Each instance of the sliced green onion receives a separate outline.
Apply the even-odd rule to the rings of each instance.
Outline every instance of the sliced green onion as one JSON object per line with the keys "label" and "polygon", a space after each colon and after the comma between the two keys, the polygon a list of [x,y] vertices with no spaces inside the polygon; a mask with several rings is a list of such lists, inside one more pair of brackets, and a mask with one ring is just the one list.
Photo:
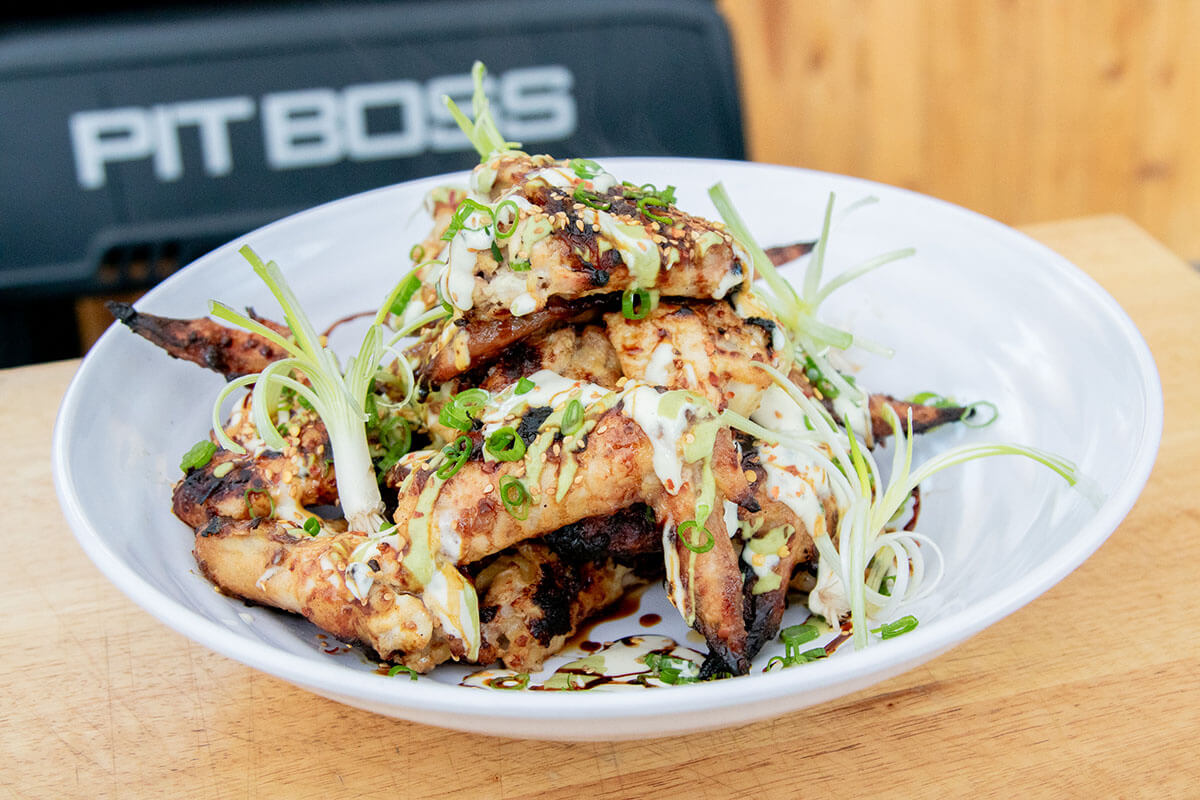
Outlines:
{"label": "sliced green onion", "polygon": [[780,634],[782,642],[789,647],[796,647],[812,640],[818,637],[820,632],[816,626],[809,624],[798,624],[783,629]]}
{"label": "sliced green onion", "polygon": [[531,262],[527,260],[525,261],[516,261],[510,262],[510,269],[516,272],[522,272],[531,270]]}
{"label": "sliced green onion", "polygon": [[487,684],[491,688],[503,690],[525,690],[529,685],[531,676],[527,673],[519,673],[509,676],[502,676],[491,679]]}
{"label": "sliced green onion", "polygon": [[[679,525],[677,529],[677,535],[681,542],[691,551],[698,554],[705,553],[712,549],[715,543],[714,535],[704,526],[700,524],[695,520],[687,520]],[[686,533],[693,528],[698,528],[707,539],[698,545],[694,545],[688,538]]]}
{"label": "sliced green onion", "polygon": [[[511,199],[506,199],[497,205],[492,213],[494,222],[495,238],[499,240],[507,239],[513,235],[516,229],[516,223],[519,219],[519,208],[515,201]],[[513,223],[504,231],[500,231],[499,219],[501,211],[506,208],[511,208],[513,213]]]}
{"label": "sliced green onion", "polygon": [[880,634],[882,639],[888,639],[893,638],[914,630],[918,625],[918,619],[911,615],[907,615],[884,625],[870,632]]}
{"label": "sliced green onion", "polygon": [[643,288],[626,289],[622,297],[622,314],[626,319],[635,320],[641,320],[648,316],[653,309],[652,298],[649,291]]}
{"label": "sliced green onion", "polygon": [[592,160],[579,158],[574,158],[569,161],[569,166],[579,179],[591,179],[604,172],[603,168],[596,162]]}
{"label": "sliced green onion", "polygon": [[[244,492],[244,500],[247,510],[250,514],[252,520],[273,518],[275,513],[275,501],[268,489],[247,487]],[[256,513],[251,498],[251,494],[265,494],[269,501],[270,509],[267,515],[261,516]]]}
{"label": "sliced green onion", "polygon": [[560,431],[565,437],[574,434],[582,427],[584,418],[584,406],[578,398],[570,400],[565,409],[560,426]]}
{"label": "sliced green onion", "polygon": [[303,524],[303,530],[311,536],[317,536],[321,530],[321,522],[315,517],[308,517]]}
{"label": "sliced green onion", "polygon": [[489,436],[484,449],[498,460],[503,462],[516,461],[524,457],[526,449],[524,442],[513,427],[506,426],[496,430]]}
{"label": "sliced green onion", "polygon": [[931,391],[925,391],[913,395],[907,399],[907,402],[920,405],[924,405],[941,408],[956,405],[951,399]]}
{"label": "sliced green onion", "polygon": [[467,224],[468,218],[475,213],[479,212],[487,215],[491,225],[495,225],[495,212],[489,207],[469,197],[463,199],[456,208],[446,231],[442,234],[441,239],[445,241],[451,241],[457,233],[463,230],[474,231],[485,230],[490,226],[487,221],[477,228],[470,228]]}
{"label": "sliced green onion", "polygon": [[[989,401],[977,401],[966,406],[961,420],[966,426],[979,428],[986,427],[994,423],[998,418],[999,414],[998,407],[993,403]],[[991,415],[984,420],[980,421],[971,421],[976,411],[981,408],[991,411]]]}
{"label": "sliced green onion", "polygon": [[484,79],[487,71],[482,62],[476,61],[472,69],[474,88],[472,99],[472,109],[474,120],[469,119],[448,96],[443,95],[442,99],[456,122],[478,152],[482,161],[486,161],[495,154],[502,152],[510,152],[521,146],[519,143],[506,141],[501,135],[490,112],[489,103],[484,87]]}
{"label": "sliced green onion", "polygon": [[503,264],[505,260],[501,249],[497,241],[493,240],[490,246],[490,250],[494,260],[498,265]]}
{"label": "sliced green onion", "polygon": [[611,202],[582,186],[577,186],[574,190],[573,197],[576,201],[594,209],[608,211],[611,207]]}
{"label": "sliced green onion", "polygon": [[512,476],[506,475],[501,478],[499,484],[499,493],[503,504],[506,510],[510,515],[519,520],[524,520],[528,517],[531,501],[529,492],[520,480]]}
{"label": "sliced green onion", "polygon": [[536,384],[527,377],[521,377],[518,381],[515,387],[514,392],[515,395],[522,395],[527,393],[536,387]]}
{"label": "sliced green onion", "polygon": [[407,674],[411,680],[415,681],[418,677],[418,673],[411,668],[404,665],[394,665],[388,670],[387,675],[389,677],[393,677],[400,674]]}
{"label": "sliced green onion", "polygon": [[636,199],[644,197],[660,200],[665,205],[674,204],[676,200],[675,193],[675,186],[669,185],[661,191],[654,184],[649,183],[638,186],[626,181],[622,183],[624,197],[628,199]]}
{"label": "sliced green onion", "polygon": [[638,199],[637,204],[638,211],[646,217],[661,224],[670,225],[674,224],[674,220],[669,216],[657,214],[648,210],[648,206],[664,207],[669,204],[662,198],[653,196],[648,196]]}
{"label": "sliced green onion", "polygon": [[449,460],[438,467],[435,474],[438,479],[447,480],[458,472],[471,455],[474,445],[472,438],[464,434],[457,437],[453,443],[443,448],[443,453]]}
{"label": "sliced green onion", "polygon": [[409,258],[414,262],[421,262],[424,258],[425,250],[422,244],[416,244],[410,249]]}
{"label": "sliced green onion", "polygon": [[490,396],[487,391],[479,388],[472,388],[459,393],[443,406],[439,413],[439,421],[442,425],[461,431],[470,431],[474,426],[474,418],[487,403]]}
{"label": "sliced green onion", "polygon": [[218,448],[211,440],[202,440],[193,445],[183,456],[180,463],[180,469],[185,473],[193,469],[197,469],[206,466],[211,460]]}
{"label": "sliced green onion", "polygon": [[234,461],[225,461],[214,468],[212,472],[212,476],[219,479],[224,477],[231,472],[234,466]]}

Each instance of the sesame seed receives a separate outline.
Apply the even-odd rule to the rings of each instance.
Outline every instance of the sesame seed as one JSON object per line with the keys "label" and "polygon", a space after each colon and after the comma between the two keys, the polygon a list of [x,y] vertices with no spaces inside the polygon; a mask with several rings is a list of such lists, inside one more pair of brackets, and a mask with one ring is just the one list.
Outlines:
{"label": "sesame seed", "polygon": [[748,483],[752,483],[756,482],[757,478],[756,473],[752,470],[746,470],[744,474],[745,479]]}

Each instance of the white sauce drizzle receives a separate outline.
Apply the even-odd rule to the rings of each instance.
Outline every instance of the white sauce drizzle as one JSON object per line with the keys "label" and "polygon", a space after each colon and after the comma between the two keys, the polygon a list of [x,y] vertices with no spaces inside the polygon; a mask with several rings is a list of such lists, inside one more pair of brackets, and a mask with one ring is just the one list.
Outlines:
{"label": "white sauce drizzle", "polygon": [[673,365],[675,357],[675,349],[671,341],[664,341],[655,347],[643,372],[643,380],[653,385],[667,385],[670,378],[669,368]]}
{"label": "white sauce drizzle", "polygon": [[723,511],[723,519],[728,533],[731,538],[738,532],[738,506],[729,500],[724,500]]}
{"label": "white sauce drizzle", "polygon": [[491,218],[481,212],[475,212],[467,217],[463,228],[455,234],[450,243],[446,264],[440,275],[443,297],[457,309],[464,311],[473,308],[473,294],[475,283],[475,274],[479,252],[490,252],[494,236],[484,227],[491,224]]}
{"label": "white sauce drizzle", "polygon": [[524,292],[516,297],[510,304],[510,312],[515,316],[524,316],[531,313],[537,309],[538,305],[536,300],[529,292]]}
{"label": "white sauce drizzle", "polygon": [[346,585],[351,594],[360,601],[365,603],[369,592],[374,582],[368,566],[362,563],[355,562],[349,564],[346,569],[345,576]]}
{"label": "white sauce drizzle", "polygon": [[818,517],[825,514],[821,496],[829,494],[828,480],[824,468],[811,459],[807,459],[801,454],[785,446],[760,443],[759,450],[762,465],[766,473],[768,496],[783,503],[796,514],[810,534],[815,534]]}
{"label": "white sauce drizzle", "polygon": [[[444,565],[436,571],[428,584],[424,587],[422,598],[426,606],[438,620],[445,630],[465,642],[478,642],[480,635],[478,613],[463,613],[475,606],[467,587],[452,566]],[[457,587],[452,587],[448,578],[448,570],[455,573],[453,577]]]}
{"label": "white sauce drizzle", "polygon": [[662,395],[648,385],[640,384],[625,392],[625,414],[641,427],[653,446],[653,464],[655,473],[669,494],[677,494],[681,487],[683,459],[680,449],[681,440],[690,423],[687,417],[687,410],[699,411],[699,407],[689,402],[680,403],[675,415],[670,417],[665,416],[660,410]]}
{"label": "white sauce drizzle", "polygon": [[850,607],[844,586],[836,570],[829,566],[825,558],[818,561],[818,572],[816,585],[810,593],[807,605],[812,613],[822,616],[832,627],[837,627],[841,618],[850,613]]}

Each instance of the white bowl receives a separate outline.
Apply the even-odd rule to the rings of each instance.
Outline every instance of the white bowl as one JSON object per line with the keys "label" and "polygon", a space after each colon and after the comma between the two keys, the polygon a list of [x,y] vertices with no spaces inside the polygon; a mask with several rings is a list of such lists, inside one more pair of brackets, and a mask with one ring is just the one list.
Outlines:
{"label": "white bowl", "polygon": [[[828,192],[837,192],[839,208],[870,194],[880,201],[842,220],[830,240],[831,269],[911,245],[919,252],[842,289],[829,300],[826,317],[897,350],[892,360],[852,353],[862,384],[900,396],[924,390],[997,404],[1002,416],[986,431],[961,428],[932,433],[919,444],[924,455],[969,440],[996,439],[1039,446],[1074,460],[1103,496],[1097,505],[1034,463],[1012,457],[981,460],[938,475],[925,485],[921,529],[938,541],[946,558],[946,579],[916,612],[922,623],[915,631],[857,652],[845,647],[827,660],[765,674],[760,669],[780,647],[767,648],[747,677],[671,688],[602,693],[489,691],[458,686],[465,670],[448,665],[417,681],[382,676],[358,651],[328,655],[315,628],[302,619],[225,598],[197,573],[191,554],[192,532],[170,514],[170,494],[182,452],[207,434],[210,407],[223,379],[165,354],[117,325],[87,355],[63,402],[54,436],[54,474],[62,507],[82,546],[102,571],[132,599],[167,625],[222,654],[348,705],[433,725],[506,736],[552,739],[609,739],[657,736],[731,725],[787,713],[861,689],[928,660],[1031,601],[1074,569],[1104,541],[1130,509],[1149,475],[1161,435],[1163,399],[1153,359],[1135,327],[1112,298],[1065,259],[1005,226],[939,200],[856,179],[760,164],[682,159],[608,159],[604,165],[624,180],[676,185],[681,208],[715,218],[705,190],[721,180],[763,246],[816,238]],[[273,315],[277,307],[235,250],[245,242],[280,265],[318,326],[375,306],[406,268],[408,250],[427,230],[421,199],[434,185],[465,178],[457,175],[424,179],[349,197],[279,221],[212,252],[157,287],[137,307],[169,316],[202,316],[211,297]],[[654,631],[684,641],[686,630],[655,587],[642,598],[643,609],[665,617]],[[590,637],[608,640],[645,630],[628,618],[603,624]]]}

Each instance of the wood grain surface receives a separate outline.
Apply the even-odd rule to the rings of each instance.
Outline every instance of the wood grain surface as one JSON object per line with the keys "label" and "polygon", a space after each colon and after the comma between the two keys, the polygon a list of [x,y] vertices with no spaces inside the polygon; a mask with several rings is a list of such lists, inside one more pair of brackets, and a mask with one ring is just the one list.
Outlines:
{"label": "wood grain surface", "polygon": [[386,719],[317,697],[207,651],[166,629],[113,588],[85,558],[58,510],[50,474],[49,442],[57,405],[77,361],[0,371],[0,435],[5,455],[4,506],[15,511],[4,526],[0,589],[7,622],[0,631],[1,796],[12,797],[314,798],[370,795],[402,798],[635,797],[1195,797],[1200,790],[1200,641],[1194,633],[1198,610],[1196,566],[1200,561],[1200,504],[1194,459],[1200,450],[1200,348],[1200,276],[1128,219],[1108,216],[1034,226],[1027,230],[1080,265],[1118,299],[1143,331],[1158,362],[1166,396],[1166,425],[1159,460],[1142,498],[1110,540],[1083,566],[1032,604],[925,666],[835,703],[737,729],[646,742],[558,744],[485,738]]}
{"label": "wood grain surface", "polygon": [[932,194],[1012,224],[1115,211],[1132,218],[1187,259],[1200,261],[1200,147],[1194,146],[1200,121],[1200,1],[1183,0],[719,0],[735,40],[750,158],[866,177]]}

